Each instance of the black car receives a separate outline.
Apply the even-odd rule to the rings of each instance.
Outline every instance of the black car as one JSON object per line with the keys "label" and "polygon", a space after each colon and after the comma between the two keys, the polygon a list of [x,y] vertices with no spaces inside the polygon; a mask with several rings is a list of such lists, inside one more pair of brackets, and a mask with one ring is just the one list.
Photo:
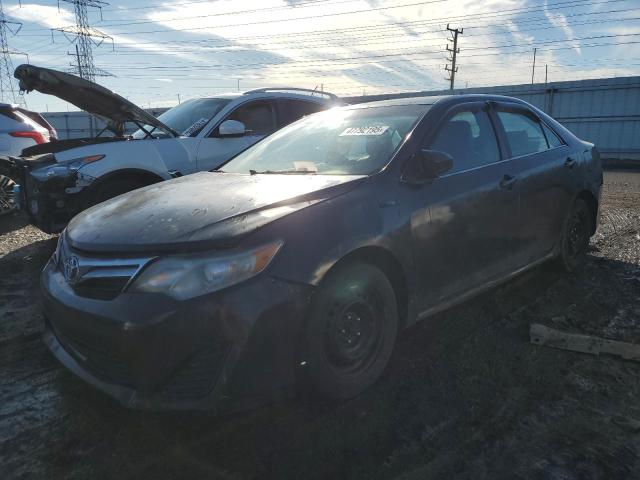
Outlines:
{"label": "black car", "polygon": [[398,331],[440,310],[464,300],[546,260],[556,257],[568,271],[577,267],[596,228],[602,175],[598,152],[541,111],[515,98],[474,95],[402,99],[338,108],[307,117],[279,131],[214,172],[199,173],[124,194],[79,214],[69,224],[42,275],[46,320],[46,342],[56,357],[79,376],[131,408],[200,408],[235,409],[259,399],[274,399],[305,383],[328,398],[354,397],[377,380],[390,358]]}

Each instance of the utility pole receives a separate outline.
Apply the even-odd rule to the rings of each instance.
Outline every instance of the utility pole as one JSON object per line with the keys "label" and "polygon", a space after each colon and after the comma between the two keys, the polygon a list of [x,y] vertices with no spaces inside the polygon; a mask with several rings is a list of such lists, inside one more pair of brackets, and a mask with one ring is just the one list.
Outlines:
{"label": "utility pole", "polygon": [[532,75],[531,80],[531,84],[535,83],[534,82],[535,68],[536,60],[536,56],[537,48],[534,48],[533,55]]}
{"label": "utility pole", "polygon": [[178,92],[177,96],[178,100],[178,104],[182,103],[181,102],[180,94]]}
{"label": "utility pole", "polygon": [[14,83],[13,75],[14,71],[11,56],[12,54],[25,55],[28,62],[28,55],[22,52],[10,49],[7,41],[8,33],[15,36],[22,27],[21,23],[7,20],[3,8],[2,2],[0,0],[0,52],[2,56],[0,59],[0,101],[5,102],[18,103],[26,106],[26,101],[22,95],[17,96],[14,87]]}
{"label": "utility pole", "polygon": [[549,83],[548,82],[548,64],[545,64],[545,84]]}
{"label": "utility pole", "polygon": [[95,76],[112,76],[111,74],[94,66],[92,51],[93,46],[99,47],[106,40],[110,40],[114,49],[113,38],[90,26],[87,11],[88,7],[100,9],[109,4],[100,0],[58,0],[58,9],[61,1],[68,3],[73,4],[76,22],[75,26],[64,27],[52,29],[52,40],[54,31],[62,32],[70,42],[76,44],[76,54],[71,54],[75,59],[75,64],[71,64],[72,69],[71,72],[76,74],[81,77],[90,81],[95,81]]}
{"label": "utility pole", "polygon": [[458,70],[457,63],[457,55],[461,50],[457,47],[458,35],[463,35],[463,29],[451,29],[448,23],[446,29],[452,33],[452,38],[447,39],[453,43],[453,48],[450,48],[449,44],[446,45],[446,49],[450,54],[450,58],[448,59],[451,64],[451,67],[449,64],[445,65],[445,70],[449,72],[449,77],[445,79],[450,80],[450,90],[454,90],[455,78],[455,74]]}
{"label": "utility pole", "polygon": [[237,92],[240,92],[240,79],[237,79]]}

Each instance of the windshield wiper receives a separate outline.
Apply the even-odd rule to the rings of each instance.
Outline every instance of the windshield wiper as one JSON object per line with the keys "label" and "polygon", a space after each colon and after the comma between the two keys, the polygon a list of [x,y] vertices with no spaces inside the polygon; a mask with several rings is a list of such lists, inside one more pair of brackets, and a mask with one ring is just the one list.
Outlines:
{"label": "windshield wiper", "polygon": [[252,169],[248,171],[251,175],[262,174],[316,174],[316,172],[307,169],[273,170],[257,171]]}

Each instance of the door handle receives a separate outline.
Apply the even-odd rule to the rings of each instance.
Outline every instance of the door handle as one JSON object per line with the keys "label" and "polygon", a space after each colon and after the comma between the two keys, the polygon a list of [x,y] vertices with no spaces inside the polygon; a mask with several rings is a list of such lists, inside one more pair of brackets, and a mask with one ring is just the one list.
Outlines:
{"label": "door handle", "polygon": [[576,160],[572,157],[567,157],[564,163],[564,166],[570,169],[572,169],[576,162]]}
{"label": "door handle", "polygon": [[511,190],[517,180],[517,177],[506,174],[505,174],[501,180],[500,179],[499,185],[501,189],[506,189]]}

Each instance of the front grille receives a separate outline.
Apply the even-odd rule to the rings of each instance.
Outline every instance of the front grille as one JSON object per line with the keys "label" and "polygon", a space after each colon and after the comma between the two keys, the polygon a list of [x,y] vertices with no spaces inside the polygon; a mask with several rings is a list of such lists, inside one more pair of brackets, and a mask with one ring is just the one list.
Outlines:
{"label": "front grille", "polygon": [[121,275],[123,276],[105,277],[97,277],[82,279],[71,287],[78,296],[103,300],[110,300],[114,298],[123,291],[133,275]]}
{"label": "front grille", "polygon": [[134,388],[133,376],[130,369],[122,358],[115,352],[108,351],[103,348],[93,345],[89,345],[85,342],[75,339],[63,334],[52,325],[53,332],[67,352],[80,362],[84,368],[101,380],[123,386]]}
{"label": "front grille", "polygon": [[166,399],[175,401],[199,399],[207,395],[213,389],[225,363],[230,349],[228,344],[220,344],[202,351],[193,356],[184,366],[175,373],[161,391],[161,395]]}
{"label": "front grille", "polygon": [[110,258],[106,256],[90,256],[72,249],[68,246],[63,233],[60,238],[55,260],[58,268],[77,295],[88,298],[107,300],[113,299],[123,291],[135,276],[152,258]]}

